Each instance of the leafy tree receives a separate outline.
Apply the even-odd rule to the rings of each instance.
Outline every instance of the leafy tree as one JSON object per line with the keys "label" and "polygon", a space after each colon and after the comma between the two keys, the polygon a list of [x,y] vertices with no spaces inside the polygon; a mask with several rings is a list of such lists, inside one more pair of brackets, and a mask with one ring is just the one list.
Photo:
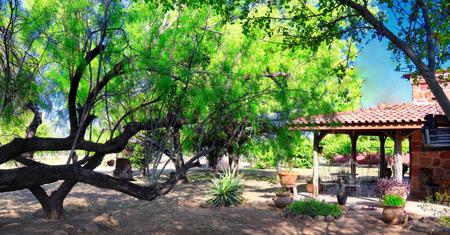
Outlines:
{"label": "leafy tree", "polygon": [[[217,10],[232,22],[237,18],[245,20],[245,29],[256,27],[263,28],[269,36],[275,32],[283,35],[283,42],[287,47],[298,46],[305,48],[317,48],[324,43],[328,44],[337,39],[348,39],[360,44],[366,40],[368,34],[375,38],[386,38],[389,42],[388,50],[391,50],[398,63],[398,69],[405,69],[421,75],[425,80],[448,118],[450,118],[450,102],[437,80],[446,78],[440,70],[449,59],[450,39],[450,11],[449,2],[445,0],[419,0],[415,1],[397,0],[326,0],[308,1],[304,0],[286,1],[262,1],[247,0],[243,1],[206,1],[215,4]],[[261,4],[268,9],[262,14],[258,13]],[[441,73],[436,78],[436,72]]]}

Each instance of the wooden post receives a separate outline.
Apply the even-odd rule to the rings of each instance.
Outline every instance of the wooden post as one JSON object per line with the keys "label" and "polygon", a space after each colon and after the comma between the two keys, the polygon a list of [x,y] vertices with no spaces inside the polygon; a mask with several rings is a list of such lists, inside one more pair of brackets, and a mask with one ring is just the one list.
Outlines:
{"label": "wooden post", "polygon": [[357,143],[358,135],[353,132],[349,134],[349,135],[351,139],[351,156],[353,160],[352,164],[351,165],[351,174],[354,175],[356,174],[356,164],[357,147]]}
{"label": "wooden post", "polygon": [[402,142],[403,138],[400,130],[396,130],[394,134],[394,169],[393,176],[394,174],[394,179],[399,182],[402,182]]}
{"label": "wooden post", "polygon": [[379,136],[380,146],[380,150],[379,155],[380,153],[379,171],[379,178],[383,178],[386,177],[387,161],[386,162],[385,151],[385,144],[387,137],[385,136]]}
{"label": "wooden post", "polygon": [[313,147],[313,197],[317,197],[319,193],[319,154],[320,154],[319,150],[319,146],[320,142],[326,134],[325,132],[317,133],[319,132],[314,132]]}

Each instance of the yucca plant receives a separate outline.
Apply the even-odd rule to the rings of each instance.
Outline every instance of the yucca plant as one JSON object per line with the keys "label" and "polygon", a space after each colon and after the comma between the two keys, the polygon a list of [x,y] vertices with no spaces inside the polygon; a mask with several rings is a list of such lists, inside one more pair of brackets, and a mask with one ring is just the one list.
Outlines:
{"label": "yucca plant", "polygon": [[212,196],[207,202],[210,205],[216,207],[236,205],[241,203],[243,199],[242,196],[243,191],[242,190],[243,186],[242,181],[243,176],[235,170],[231,171],[232,170],[227,170],[218,177],[219,178],[214,178],[210,184],[210,188]]}

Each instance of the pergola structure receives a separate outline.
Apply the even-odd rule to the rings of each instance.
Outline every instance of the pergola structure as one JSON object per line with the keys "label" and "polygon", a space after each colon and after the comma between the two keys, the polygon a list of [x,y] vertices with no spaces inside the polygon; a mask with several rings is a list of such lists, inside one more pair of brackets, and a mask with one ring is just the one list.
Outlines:
{"label": "pergola structure", "polygon": [[[352,159],[356,162],[357,151],[356,150],[358,136],[378,136],[380,141],[380,177],[384,177],[387,166],[387,162],[385,156],[385,142],[388,137],[394,140],[394,164],[393,175],[397,181],[402,182],[402,141],[408,138],[415,133],[420,132],[425,122],[424,117],[429,114],[436,115],[443,115],[443,112],[437,104],[407,104],[391,105],[387,106],[383,105],[374,108],[364,109],[348,112],[340,112],[328,115],[320,115],[298,118],[293,121],[290,130],[295,131],[309,131],[314,132],[313,149],[313,179],[314,191],[313,196],[317,196],[319,191],[319,145],[321,140],[328,134],[348,134],[351,140]],[[353,163],[351,170],[352,175],[356,173],[356,167]]]}

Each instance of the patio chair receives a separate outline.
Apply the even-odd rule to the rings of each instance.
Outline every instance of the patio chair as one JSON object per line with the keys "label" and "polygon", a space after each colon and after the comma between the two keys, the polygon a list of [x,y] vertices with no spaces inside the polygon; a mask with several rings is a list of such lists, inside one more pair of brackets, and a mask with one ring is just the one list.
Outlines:
{"label": "patio chair", "polygon": [[348,181],[343,183],[343,187],[347,190],[347,188],[354,188],[357,194],[357,197],[361,197],[361,177],[351,176]]}
{"label": "patio chair", "polygon": [[337,190],[338,186],[337,178],[331,175],[330,172],[330,165],[328,165],[323,168],[322,172],[319,173],[321,181],[320,184],[324,191],[328,191],[328,189],[333,187]]}

